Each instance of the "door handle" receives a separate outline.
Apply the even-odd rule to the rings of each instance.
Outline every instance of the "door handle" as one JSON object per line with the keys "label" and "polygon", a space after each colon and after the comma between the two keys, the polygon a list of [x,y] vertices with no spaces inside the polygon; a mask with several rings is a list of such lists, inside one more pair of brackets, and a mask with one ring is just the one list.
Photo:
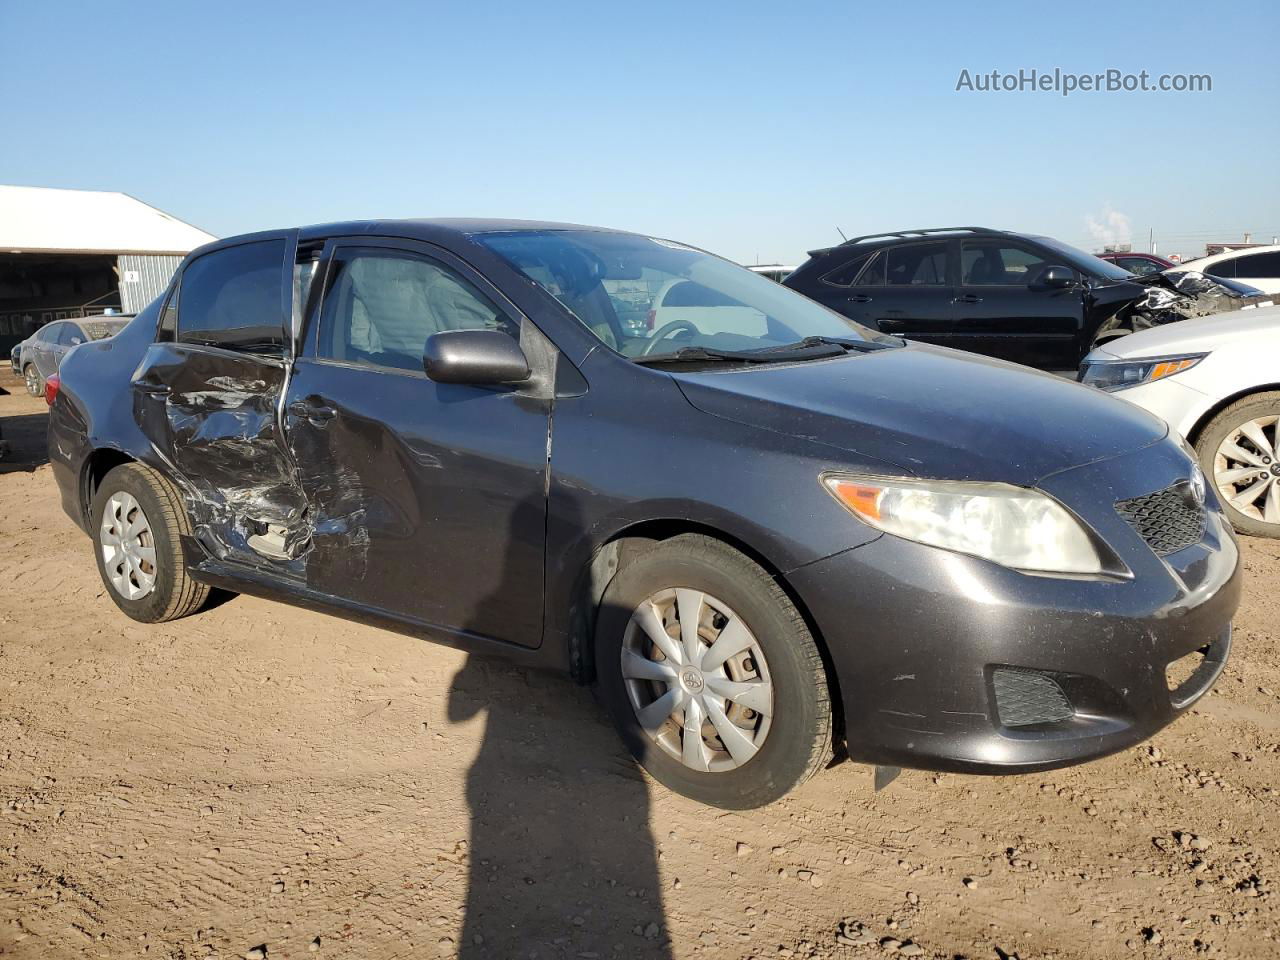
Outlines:
{"label": "door handle", "polygon": [[313,423],[324,423],[336,417],[336,410],[330,406],[322,405],[313,405],[299,399],[289,404],[287,409],[290,414],[300,419],[305,419]]}
{"label": "door handle", "polygon": [[954,298],[952,302],[955,303],[974,304],[982,302],[982,298],[972,294],[967,294]]}
{"label": "door handle", "polygon": [[161,384],[142,381],[133,381],[133,386],[139,391],[145,394],[153,396],[168,396],[171,392],[171,387],[165,384]]}
{"label": "door handle", "polygon": [[851,295],[847,298],[848,302],[859,303],[867,303],[872,302],[872,297],[865,295],[859,295]]}

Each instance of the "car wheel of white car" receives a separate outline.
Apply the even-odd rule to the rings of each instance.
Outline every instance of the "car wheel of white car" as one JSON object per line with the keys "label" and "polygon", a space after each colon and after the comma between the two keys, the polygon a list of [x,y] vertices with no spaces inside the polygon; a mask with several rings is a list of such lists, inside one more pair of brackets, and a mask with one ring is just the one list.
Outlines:
{"label": "car wheel of white car", "polygon": [[1258,536],[1280,537],[1280,392],[1268,392],[1245,397],[1220,412],[1202,431],[1196,443],[1196,449],[1204,472],[1213,482],[1219,498],[1234,527],[1241,533]]}
{"label": "car wheel of white car", "polygon": [[832,710],[823,660],[802,616],[777,582],[747,557],[719,541],[700,535],[681,535],[654,546],[624,566],[606,590],[598,616],[595,647],[598,693],[612,714],[624,742],[646,770],[668,788],[704,803],[731,809],[754,808],[774,801],[807,779],[831,757]]}

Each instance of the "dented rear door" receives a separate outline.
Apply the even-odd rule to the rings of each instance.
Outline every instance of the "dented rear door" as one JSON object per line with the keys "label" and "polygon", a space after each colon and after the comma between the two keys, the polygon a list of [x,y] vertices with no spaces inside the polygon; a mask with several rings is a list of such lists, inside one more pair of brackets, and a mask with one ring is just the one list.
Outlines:
{"label": "dented rear door", "polygon": [[260,234],[215,248],[187,262],[173,285],[156,338],[133,377],[135,416],[186,497],[197,537],[206,550],[219,558],[297,574],[309,542],[305,503],[281,428],[280,405],[288,377],[291,354],[292,276],[296,231]]}

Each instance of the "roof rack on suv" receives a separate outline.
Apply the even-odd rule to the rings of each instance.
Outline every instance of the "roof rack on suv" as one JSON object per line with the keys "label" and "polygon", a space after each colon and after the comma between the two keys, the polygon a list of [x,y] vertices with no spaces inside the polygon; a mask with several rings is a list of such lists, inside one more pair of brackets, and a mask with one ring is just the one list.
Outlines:
{"label": "roof rack on suv", "polygon": [[817,256],[839,247],[857,245],[868,241],[895,238],[903,239],[943,234],[968,233],[1002,234],[1008,231],[976,226],[956,226],[958,227],[927,228],[879,233],[860,236],[847,239],[840,244],[808,251],[810,257]]}
{"label": "roof rack on suv", "polygon": [[958,226],[960,227],[929,228],[888,232],[867,235],[851,238],[843,242],[841,246],[855,244],[875,239],[886,238],[905,238],[917,236],[924,236],[943,233],[1001,233],[1006,232],[989,228],[974,226]]}

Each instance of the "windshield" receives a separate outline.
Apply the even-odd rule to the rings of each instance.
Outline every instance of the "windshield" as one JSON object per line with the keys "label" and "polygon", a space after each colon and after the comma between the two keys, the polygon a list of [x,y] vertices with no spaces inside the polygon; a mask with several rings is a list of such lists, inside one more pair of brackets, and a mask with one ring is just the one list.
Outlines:
{"label": "windshield", "polygon": [[606,346],[628,357],[658,357],[692,347],[718,351],[769,350],[823,337],[857,341],[889,340],[762,276],[713,255],[674,242],[630,234],[577,230],[551,230],[483,234],[476,239],[496,252],[558,300]]}
{"label": "windshield", "polygon": [[1132,279],[1133,273],[1112,262],[1106,261],[1050,237],[1034,237],[1036,241],[1053,250],[1064,258],[1065,264],[1073,267],[1093,278],[1114,281]]}

